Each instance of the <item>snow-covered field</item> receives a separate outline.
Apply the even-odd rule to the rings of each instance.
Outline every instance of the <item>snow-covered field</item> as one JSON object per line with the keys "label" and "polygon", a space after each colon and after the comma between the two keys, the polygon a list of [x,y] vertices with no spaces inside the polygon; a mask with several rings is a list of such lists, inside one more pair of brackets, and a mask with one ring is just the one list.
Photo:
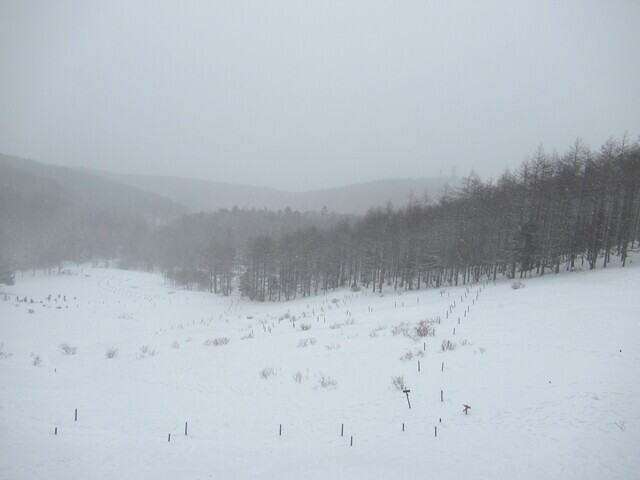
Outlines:
{"label": "snow-covered field", "polygon": [[[63,276],[23,275],[13,287],[0,287],[0,473],[0,479],[156,479],[335,478],[364,479],[416,478],[455,479],[632,479],[640,472],[640,257],[627,267],[525,279],[526,288],[512,289],[510,281],[400,293],[389,290],[383,294],[343,291],[282,303],[259,303],[170,288],[158,275],[108,269],[78,268]],[[420,320],[429,320],[435,335],[417,337],[414,328]],[[399,375],[405,378],[412,409],[391,380]],[[442,351],[443,339],[456,343],[455,350]],[[62,343],[78,350],[70,356],[60,351]],[[118,350],[113,358],[105,358],[109,349]],[[463,403],[472,406],[467,416],[463,412]]]}

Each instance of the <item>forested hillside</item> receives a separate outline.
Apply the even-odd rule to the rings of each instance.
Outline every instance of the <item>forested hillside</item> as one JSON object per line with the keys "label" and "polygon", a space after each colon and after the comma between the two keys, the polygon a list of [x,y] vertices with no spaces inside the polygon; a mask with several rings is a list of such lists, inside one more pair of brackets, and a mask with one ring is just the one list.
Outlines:
{"label": "forested hillside", "polygon": [[176,218],[184,212],[184,208],[168,199],[90,174],[69,168],[46,165],[33,161],[0,154],[0,260],[4,259],[13,269],[45,268],[60,267],[64,261],[81,262],[96,258],[112,259],[119,255],[122,247],[135,230],[151,228]]}
{"label": "forested hillside", "polygon": [[564,155],[548,154],[541,148],[514,173],[507,172],[496,181],[483,181],[473,174],[463,180],[457,190],[448,192],[435,204],[414,203],[397,210],[391,208],[370,210],[365,216],[351,221],[346,219],[322,229],[312,225],[294,231],[268,232],[255,236],[240,250],[216,249],[218,232],[211,230],[212,247],[194,248],[188,228],[183,229],[182,249],[191,249],[191,255],[173,258],[179,263],[163,266],[166,276],[177,283],[216,290],[217,284],[238,285],[245,295],[256,300],[280,300],[340,287],[381,289],[384,283],[408,290],[476,280],[483,276],[505,275],[511,278],[556,273],[561,269],[605,267],[613,259],[625,264],[629,250],[640,237],[640,144],[610,140],[596,153],[577,141]]}
{"label": "forested hillside", "polygon": [[80,262],[97,258],[117,261],[122,268],[161,271],[167,280],[182,286],[227,294],[236,289],[254,300],[283,300],[340,287],[382,289],[383,284],[409,290],[504,276],[511,278],[558,273],[561,269],[606,267],[611,260],[626,263],[629,249],[640,239],[640,143],[612,139],[595,152],[578,141],[562,155],[547,153],[541,147],[515,172],[507,172],[495,181],[484,181],[473,174],[461,180],[456,188],[447,189],[437,202],[413,199],[403,208],[376,208],[361,216],[336,215],[327,211],[302,213],[288,208],[277,211],[235,208],[206,213],[177,216],[181,208],[169,200],[81,172],[54,170],[55,176],[40,165],[35,173],[5,162],[2,166],[3,187],[0,193],[1,257],[17,269],[49,267],[68,261]]}

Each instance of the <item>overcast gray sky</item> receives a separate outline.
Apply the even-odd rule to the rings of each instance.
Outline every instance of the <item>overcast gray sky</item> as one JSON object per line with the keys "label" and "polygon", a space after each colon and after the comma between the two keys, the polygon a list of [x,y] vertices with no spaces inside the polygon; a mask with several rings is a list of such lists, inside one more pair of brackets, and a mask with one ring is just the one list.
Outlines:
{"label": "overcast gray sky", "polygon": [[99,168],[116,172],[176,175],[297,190],[335,186],[385,178],[435,176],[450,173],[453,165],[461,176],[473,168],[485,179],[517,166],[542,143],[546,149],[563,151],[579,136],[596,149],[611,135],[640,134],[640,3],[636,1],[379,1],[280,0],[178,1],[0,1],[0,152],[31,158],[48,163]]}

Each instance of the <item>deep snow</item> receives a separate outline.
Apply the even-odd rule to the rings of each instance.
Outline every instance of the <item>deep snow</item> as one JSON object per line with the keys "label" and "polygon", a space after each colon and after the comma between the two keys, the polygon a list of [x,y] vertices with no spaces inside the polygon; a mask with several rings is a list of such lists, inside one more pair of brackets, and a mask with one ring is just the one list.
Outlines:
{"label": "deep snow", "polygon": [[[257,303],[205,293],[176,290],[154,274],[85,267],[72,268],[67,275],[25,275],[12,287],[0,287],[9,300],[0,301],[0,338],[4,358],[0,359],[0,478],[13,479],[315,478],[386,479],[392,478],[569,479],[635,478],[639,469],[640,427],[640,313],[638,257],[627,267],[525,279],[525,288],[513,290],[509,281],[399,293],[391,289],[383,293],[339,291],[283,303]],[[422,338],[393,335],[393,327],[404,321],[412,329],[421,318],[434,321],[435,335]],[[403,375],[410,390],[411,410],[404,394],[392,386],[391,377]],[[76,355],[62,355],[60,344],[77,347]],[[229,337],[227,345],[205,345],[206,340]],[[454,351],[441,351],[442,340],[458,343]],[[116,358],[104,357],[108,348],[118,349]],[[338,384],[322,388],[321,376]],[[35,300],[34,304],[16,301],[16,296]],[[310,323],[310,331],[301,331],[301,323]],[[464,416],[463,404],[472,406]],[[43,362],[34,367],[35,355]],[[413,359],[401,360],[410,351]],[[300,371],[301,384],[293,378]]]}

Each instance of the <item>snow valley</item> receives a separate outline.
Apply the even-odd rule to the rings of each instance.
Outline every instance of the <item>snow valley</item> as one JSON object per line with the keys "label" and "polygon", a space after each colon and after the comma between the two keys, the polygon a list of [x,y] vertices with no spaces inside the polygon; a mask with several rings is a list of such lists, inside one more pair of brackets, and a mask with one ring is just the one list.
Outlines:
{"label": "snow valley", "polygon": [[15,286],[2,286],[0,308],[0,477],[15,479],[76,478],[136,478],[380,478],[405,477],[523,479],[556,478],[631,478],[640,465],[636,451],[640,441],[640,409],[637,405],[640,339],[637,252],[626,267],[567,272],[515,282],[505,279],[416,291],[339,289],[282,303],[259,303],[232,296],[174,289],[155,274],[81,266],[69,268],[60,275],[25,274]]}

